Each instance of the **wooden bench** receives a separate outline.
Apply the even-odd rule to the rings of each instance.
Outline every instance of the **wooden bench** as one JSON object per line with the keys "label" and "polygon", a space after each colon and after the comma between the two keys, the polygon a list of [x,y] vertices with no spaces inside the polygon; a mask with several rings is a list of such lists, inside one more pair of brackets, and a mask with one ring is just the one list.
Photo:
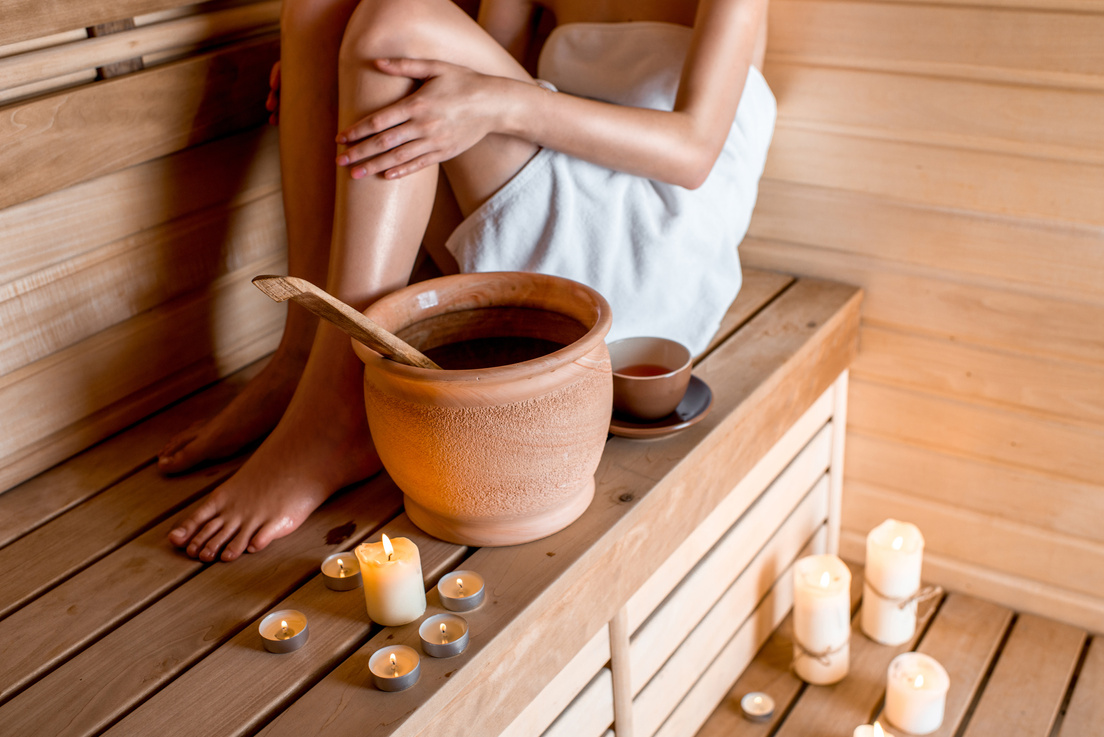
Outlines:
{"label": "wooden bench", "polygon": [[[169,433],[221,405],[254,368],[221,382],[0,495],[0,732],[22,735],[307,735],[311,734],[606,735],[693,734],[790,608],[789,568],[797,555],[837,547],[847,368],[855,352],[860,292],[850,286],[751,270],[713,346],[696,363],[695,374],[711,387],[715,400],[707,418],[682,432],[657,440],[610,439],[599,468],[595,500],[582,518],[558,535],[517,547],[469,549],[428,538],[401,513],[401,495],[384,473],[330,499],[294,534],[232,564],[202,564],[174,551],[164,539],[176,516],[235,470],[239,458],[188,475],[164,479],[151,460]],[[416,624],[385,629],[368,622],[362,594],[325,589],[318,568],[323,557],[383,533],[412,537],[420,547],[427,590],[443,572],[462,566],[482,573],[489,588],[486,604],[467,615],[473,639],[465,654],[449,660],[422,659],[421,681],[407,692],[386,694],[370,686],[367,657],[384,644],[417,642]],[[257,630],[260,617],[277,608],[297,608],[310,618],[310,639],[304,648],[286,656],[264,652]],[[690,703],[698,722],[681,716]],[[431,591],[429,614],[439,607]]]}

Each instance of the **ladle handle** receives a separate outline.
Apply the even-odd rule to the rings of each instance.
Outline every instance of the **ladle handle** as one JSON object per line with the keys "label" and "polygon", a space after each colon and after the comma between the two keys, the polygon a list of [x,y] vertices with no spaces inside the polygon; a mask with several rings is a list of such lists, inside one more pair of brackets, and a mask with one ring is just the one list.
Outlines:
{"label": "ladle handle", "polygon": [[383,355],[400,363],[423,368],[440,369],[437,364],[404,341],[384,329],[349,305],[343,302],[306,280],[291,276],[269,275],[258,275],[251,281],[268,296],[278,302],[293,300],[314,314],[334,324],[353,338]]}

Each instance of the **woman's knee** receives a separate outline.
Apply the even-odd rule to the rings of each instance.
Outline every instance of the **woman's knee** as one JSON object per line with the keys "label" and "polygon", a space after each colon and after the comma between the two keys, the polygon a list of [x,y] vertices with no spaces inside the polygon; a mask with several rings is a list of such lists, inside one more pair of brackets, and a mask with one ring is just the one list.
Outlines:
{"label": "woman's knee", "polygon": [[447,47],[447,23],[444,16],[459,10],[448,0],[360,0],[349,22],[341,47],[341,57],[345,63],[362,67],[367,60],[388,57],[405,57],[418,58],[432,56],[433,50]]}

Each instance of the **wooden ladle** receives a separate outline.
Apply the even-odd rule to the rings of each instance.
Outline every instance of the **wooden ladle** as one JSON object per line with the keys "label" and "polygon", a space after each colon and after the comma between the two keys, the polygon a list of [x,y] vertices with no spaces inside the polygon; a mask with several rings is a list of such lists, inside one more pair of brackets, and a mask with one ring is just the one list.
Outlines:
{"label": "wooden ladle", "polygon": [[312,313],[332,323],[353,338],[388,358],[400,363],[423,368],[440,369],[437,364],[413,347],[346,304],[310,282],[297,277],[274,275],[259,275],[252,279],[253,284],[273,300],[281,302],[291,299]]}

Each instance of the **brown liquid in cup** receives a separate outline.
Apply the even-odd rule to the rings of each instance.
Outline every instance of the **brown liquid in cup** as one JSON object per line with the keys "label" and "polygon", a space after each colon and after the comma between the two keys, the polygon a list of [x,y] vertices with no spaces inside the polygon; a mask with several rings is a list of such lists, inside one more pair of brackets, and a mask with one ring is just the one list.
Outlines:
{"label": "brown liquid in cup", "polygon": [[664,366],[653,364],[636,364],[626,367],[617,369],[613,372],[624,376],[639,377],[646,377],[663,375],[671,372],[673,370]]}

